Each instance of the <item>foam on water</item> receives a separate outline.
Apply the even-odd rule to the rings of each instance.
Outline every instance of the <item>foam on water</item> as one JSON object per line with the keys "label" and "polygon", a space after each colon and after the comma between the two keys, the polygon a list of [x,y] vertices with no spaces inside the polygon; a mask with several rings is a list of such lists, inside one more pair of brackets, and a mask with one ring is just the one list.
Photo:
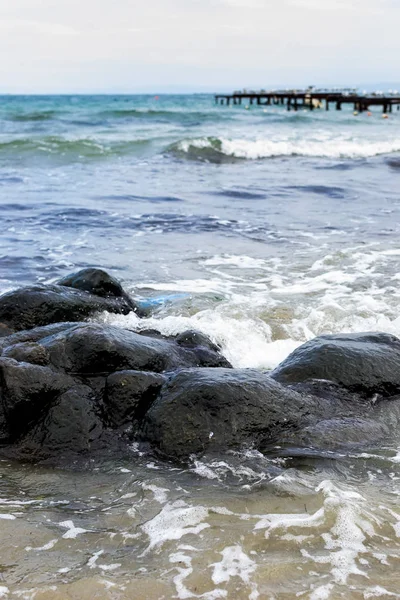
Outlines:
{"label": "foam on water", "polygon": [[308,138],[304,135],[297,139],[290,135],[284,136],[257,139],[235,138],[198,138],[180,141],[173,147],[178,151],[185,154],[193,154],[194,151],[198,151],[198,158],[204,157],[212,160],[213,156],[210,152],[217,152],[230,157],[252,160],[282,156],[295,156],[337,158],[366,158],[400,151],[400,138],[394,137],[389,140],[381,140],[377,141],[354,137],[339,135],[326,131],[315,132]]}
{"label": "foam on water", "polygon": [[[193,572],[192,561],[191,557],[181,551],[170,555],[170,563],[180,565],[175,568],[179,572],[173,579],[176,589],[178,599],[184,600],[188,598],[201,598],[204,600],[217,600],[220,598],[226,598],[228,594],[225,590],[217,589],[201,594],[195,594],[186,587],[185,581]],[[182,545],[178,548],[181,550],[185,549]]]}
{"label": "foam on water", "polygon": [[378,244],[365,247],[344,248],[336,254],[328,253],[315,260],[311,254],[307,264],[302,258],[302,268],[292,269],[281,260],[253,259],[245,255],[217,255],[198,262],[210,277],[143,284],[136,289],[153,290],[153,294],[179,292],[188,296],[163,304],[150,319],[140,320],[133,314],[125,316],[106,315],[104,320],[119,326],[139,330],[154,328],[163,334],[173,336],[189,329],[198,329],[207,335],[217,344],[234,367],[272,369],[302,343],[320,334],[329,333],[373,331],[378,330],[400,336],[400,323],[397,260],[399,251],[395,248],[381,249]]}
{"label": "foam on water", "polygon": [[244,583],[249,583],[251,575],[253,574],[256,569],[256,563],[247,556],[239,545],[224,548],[221,553],[222,557],[221,562],[214,563],[209,566],[213,567],[212,580],[215,584],[220,584],[224,582],[228,582],[232,577],[239,577]]}
{"label": "foam on water", "polygon": [[64,533],[62,537],[65,539],[75,539],[78,535],[89,532],[88,531],[88,530],[82,528],[76,527],[75,526],[72,520],[67,520],[69,521],[64,521],[59,523],[59,526],[67,529],[66,533]]}
{"label": "foam on water", "polygon": [[196,329],[208,335],[212,341],[218,344],[226,358],[236,367],[240,368],[253,367],[269,369],[273,368],[302,342],[290,339],[280,340],[272,340],[269,326],[259,319],[236,319],[227,315],[224,315],[222,311],[204,310],[190,317],[182,316],[168,316],[163,318],[153,317],[140,322],[134,314],[124,316],[104,315],[106,321],[124,328],[134,329],[138,331],[153,328],[168,336],[176,335],[190,329]]}
{"label": "foam on water", "polygon": [[300,550],[303,557],[316,563],[330,565],[330,583],[314,589],[312,597],[316,599],[328,598],[335,584],[342,586],[347,584],[350,575],[357,575],[368,579],[368,572],[360,568],[360,560],[368,551],[367,540],[378,536],[374,526],[380,525],[380,521],[368,508],[366,500],[359,494],[352,490],[340,488],[331,481],[324,481],[316,487],[316,492],[321,492],[324,497],[323,505],[314,514],[288,514],[284,515],[274,514],[263,517],[255,526],[255,530],[264,529],[266,538],[281,531],[309,531],[308,536],[315,529],[323,541],[326,552],[311,552],[303,546]]}
{"label": "foam on water", "polygon": [[167,503],[157,515],[142,526],[142,530],[146,533],[149,539],[149,544],[145,552],[146,554],[153,549],[160,550],[164,543],[170,540],[177,540],[186,535],[198,535],[200,532],[209,527],[210,524],[203,522],[208,515],[208,510],[200,506],[191,506],[182,501],[177,501],[172,503]]}

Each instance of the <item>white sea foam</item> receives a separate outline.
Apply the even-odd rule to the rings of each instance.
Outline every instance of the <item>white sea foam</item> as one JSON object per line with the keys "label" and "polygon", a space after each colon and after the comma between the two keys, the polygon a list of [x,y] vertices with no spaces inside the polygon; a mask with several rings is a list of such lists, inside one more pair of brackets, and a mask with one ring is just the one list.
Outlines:
{"label": "white sea foam", "polygon": [[191,557],[183,552],[182,552],[185,548],[181,545],[178,552],[172,553],[169,559],[171,563],[177,565],[175,568],[178,574],[172,579],[176,588],[178,599],[185,600],[189,598],[200,598],[204,600],[217,600],[221,598],[226,598],[228,594],[226,591],[218,588],[203,594],[195,594],[186,586],[185,581],[193,572],[192,561]]}
{"label": "white sea foam", "polygon": [[351,137],[344,135],[336,135],[330,132],[314,132],[312,136],[299,138],[285,135],[254,139],[238,138],[231,139],[227,138],[220,138],[218,142],[209,138],[200,138],[182,141],[176,146],[179,151],[187,153],[193,148],[201,150],[208,149],[216,150],[228,156],[253,160],[281,156],[297,156],[331,158],[366,158],[400,151],[400,138],[396,137],[383,140],[370,140],[360,137]]}
{"label": "white sea foam", "polygon": [[225,547],[221,552],[222,560],[209,566],[213,567],[212,579],[215,584],[227,583],[231,577],[239,577],[244,583],[249,583],[251,575],[256,571],[256,563],[245,554],[239,545]]}
{"label": "white sea foam", "polygon": [[99,557],[104,554],[104,550],[102,549],[93,554],[87,562],[87,566],[92,569],[96,567],[97,566],[96,564]]}
{"label": "white sea foam", "polygon": [[370,587],[365,590],[363,594],[363,597],[367,600],[375,599],[381,597],[383,597],[400,598],[400,594],[391,592],[381,586],[373,586],[375,587]]}
{"label": "white sea foam", "polygon": [[33,550],[40,551],[46,551],[51,549],[55,546],[58,541],[58,539],[52,539],[47,543],[40,547],[34,547],[28,546],[24,549],[27,551],[31,551]]}
{"label": "white sea foam", "polygon": [[164,504],[167,500],[169,491],[171,491],[168,489],[159,487],[153,484],[150,484],[142,483],[142,488],[145,490],[151,491],[154,495],[154,499],[161,504]]}
{"label": "white sea foam", "polygon": [[67,520],[69,521],[60,522],[59,525],[64,528],[67,528],[66,534],[65,532],[62,537],[65,539],[73,539],[77,537],[79,535],[88,532],[88,530],[82,528],[76,527],[75,526],[72,520]]}
{"label": "white sea foam", "polygon": [[113,571],[121,567],[121,563],[115,563],[111,564],[98,564],[98,568],[102,570],[103,571]]}
{"label": "white sea foam", "polygon": [[197,459],[194,459],[191,468],[192,471],[201,477],[212,480],[214,479],[221,481],[227,474],[231,474],[239,480],[253,483],[263,481],[267,477],[265,473],[262,469],[258,472],[244,464],[232,465],[225,461],[221,460],[213,460],[207,463]]}
{"label": "white sea foam", "polygon": [[331,580],[322,586],[313,589],[311,597],[316,600],[328,598],[333,584],[346,585],[349,575],[354,574],[368,578],[368,573],[359,567],[360,559],[369,550],[365,544],[366,539],[375,537],[375,527],[380,521],[369,511],[366,500],[357,492],[339,487],[330,481],[324,481],[316,487],[316,492],[322,493],[324,498],[322,507],[311,514],[306,513],[298,514],[274,514],[266,515],[257,522],[254,530],[265,529],[265,537],[269,538],[272,534],[295,529],[295,531],[305,529],[308,536],[314,530],[315,536],[319,535],[327,552],[312,552],[303,547],[299,550],[304,557],[317,563],[329,565],[331,569]]}
{"label": "white sea foam", "polygon": [[158,514],[142,526],[142,530],[146,533],[149,538],[150,543],[144,554],[154,549],[160,549],[168,540],[177,540],[188,534],[197,535],[202,531],[210,526],[204,522],[208,515],[208,509],[201,506],[191,506],[182,501],[175,502],[166,504]]}
{"label": "white sea foam", "polygon": [[196,329],[208,335],[212,341],[220,345],[222,353],[236,368],[243,368],[252,367],[269,369],[273,368],[302,342],[290,339],[271,340],[271,330],[268,324],[257,318],[238,319],[217,310],[203,310],[192,316],[171,316],[150,318],[140,322],[135,315],[117,316],[111,315],[106,317],[108,321],[118,326],[140,330],[142,329],[155,328],[165,335],[176,335],[190,329]]}
{"label": "white sea foam", "polygon": [[[107,315],[104,320],[116,325],[136,330],[154,328],[166,335],[176,335],[188,329],[199,329],[219,345],[224,356],[237,368],[253,367],[263,369],[272,369],[303,342],[323,333],[357,332],[378,330],[400,336],[400,323],[397,261],[399,253],[397,248],[381,248],[379,244],[345,248],[335,254],[329,253],[318,258],[311,254],[308,268],[302,264],[300,269],[276,260],[253,259],[245,255],[216,255],[200,261],[200,266],[209,273],[209,277],[145,284],[141,285],[156,292],[183,292],[196,298],[197,313],[192,314],[190,309],[172,304],[148,319],[140,319],[134,315]],[[209,300],[209,295],[222,298],[216,303]]]}

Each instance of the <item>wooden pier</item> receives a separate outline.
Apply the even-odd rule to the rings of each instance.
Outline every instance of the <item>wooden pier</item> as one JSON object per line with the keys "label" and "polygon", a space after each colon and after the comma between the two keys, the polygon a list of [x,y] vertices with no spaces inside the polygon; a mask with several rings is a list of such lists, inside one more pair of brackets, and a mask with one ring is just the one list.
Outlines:
{"label": "wooden pier", "polygon": [[360,113],[364,111],[368,111],[372,106],[382,106],[383,113],[393,112],[393,106],[397,106],[398,111],[400,108],[400,95],[388,94],[390,95],[383,95],[379,93],[365,94],[359,94],[356,90],[344,91],[335,91],[331,90],[323,91],[310,89],[302,91],[293,90],[285,91],[236,91],[231,94],[215,94],[215,103],[222,105],[241,105],[243,101],[247,101],[249,106],[255,104],[260,106],[283,105],[287,107],[287,110],[297,110],[306,108],[311,110],[324,108],[329,111],[332,105],[337,110],[341,110],[343,104],[348,104],[353,105],[354,111]]}

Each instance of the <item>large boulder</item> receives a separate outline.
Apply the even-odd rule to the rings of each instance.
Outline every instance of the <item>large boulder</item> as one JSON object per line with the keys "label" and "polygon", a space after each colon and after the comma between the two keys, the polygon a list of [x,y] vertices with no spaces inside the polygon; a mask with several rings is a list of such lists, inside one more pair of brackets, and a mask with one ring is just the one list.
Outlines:
{"label": "large boulder", "polygon": [[57,323],[16,332],[0,338],[0,354],[5,351],[6,348],[10,347],[10,348],[17,344],[28,342],[28,343],[40,341],[42,339],[66,330],[76,326],[78,322],[65,322],[63,323]]}
{"label": "large boulder", "polygon": [[140,316],[144,316],[138,306],[123,290],[116,280],[100,270],[90,269],[68,277],[53,285],[37,285],[15,290],[0,296],[0,335],[4,336],[10,333],[61,322],[72,321],[82,321],[98,312],[106,311],[119,314],[127,314],[133,310]]}
{"label": "large boulder", "polygon": [[108,424],[116,428],[128,426],[132,431],[132,424],[140,422],[158,395],[167,378],[163,375],[149,372],[127,370],[113,373],[107,377],[104,396],[104,408]]}
{"label": "large boulder", "polygon": [[163,387],[160,394],[147,412],[142,429],[142,437],[149,441],[165,456],[176,459],[187,459],[191,454],[219,452],[251,445],[261,450],[279,442],[281,437],[288,431],[307,425],[327,416],[335,414],[337,409],[326,400],[299,394],[281,385],[262,373],[254,370],[225,369],[221,368],[213,369],[182,369]]}
{"label": "large boulder", "polygon": [[[197,354],[195,349],[183,348],[171,340],[154,338],[117,327],[91,323],[80,324],[48,338],[42,338],[40,343],[49,353],[51,362],[56,368],[78,374],[109,374],[115,371],[124,370],[152,371],[157,373],[186,366],[202,366],[202,356]],[[226,361],[219,353],[213,352],[214,366],[225,365]],[[210,364],[210,353],[207,353],[207,364]]]}
{"label": "large boulder", "polygon": [[310,425],[292,434],[286,435],[282,441],[286,447],[285,455],[289,455],[288,447],[296,449],[296,454],[301,455],[301,449],[307,448],[311,448],[315,451],[328,451],[332,452],[345,450],[350,451],[365,448],[368,443],[373,444],[381,443],[388,440],[391,433],[392,429],[384,420],[377,420],[375,415],[370,415],[366,412],[365,416],[345,416],[322,420],[313,425]]}
{"label": "large boulder", "polygon": [[84,385],[76,385],[56,398],[48,410],[29,432],[24,439],[20,440],[19,449],[21,456],[37,459],[46,459],[50,456],[64,457],[89,452],[101,438],[103,431],[101,413],[96,397],[91,388]]}
{"label": "large boulder", "polygon": [[50,358],[46,349],[36,342],[22,342],[7,347],[3,350],[2,357],[12,358],[19,362],[23,362],[45,366],[50,363]]}
{"label": "large boulder", "polygon": [[[233,369],[215,344],[202,333],[191,331],[168,337],[155,330],[136,332],[108,325],[83,321],[96,306],[101,311],[107,303],[117,311],[131,310],[131,301],[116,280],[97,270],[85,270],[55,284],[0,297],[1,330],[4,335],[0,340],[0,446],[2,455],[33,460],[59,460],[93,451],[124,452],[134,438],[149,443],[162,455],[172,460],[186,460],[193,454],[218,454],[234,449],[253,447],[264,452],[275,451],[279,445],[282,453],[357,448],[376,442],[383,443],[400,425],[400,340],[390,335],[377,333],[321,336],[297,349],[270,376],[255,370]],[[42,293],[47,300],[37,300]],[[31,327],[38,320],[42,326]]]}
{"label": "large boulder", "polygon": [[150,336],[111,326],[84,322],[69,322],[49,325],[14,333],[0,339],[0,441],[2,452],[9,456],[38,459],[85,452],[96,447],[106,438],[111,449],[117,440],[131,441],[149,408],[172,372],[179,368],[207,365],[231,366],[209,339],[196,332],[190,332],[183,339],[165,338],[156,331]]}
{"label": "large boulder", "polygon": [[355,333],[351,334],[322,335],[304,344],[298,348],[271,373],[271,377],[282,384],[292,384],[317,379],[328,380],[346,388],[350,391],[369,396],[376,395],[386,397],[393,395],[400,391],[400,340],[392,335],[384,333]]}
{"label": "large boulder", "polygon": [[22,437],[48,410],[55,398],[69,389],[75,382],[71,377],[62,373],[57,373],[48,367],[18,362],[14,359],[0,357],[0,386],[1,412],[3,416],[3,424],[1,428],[3,432],[2,442],[15,441]]}
{"label": "large boulder", "polygon": [[87,292],[94,295],[104,298],[112,299],[119,298],[123,299],[133,312],[136,308],[136,304],[125,291],[119,281],[101,269],[93,268],[86,268],[58,280],[56,284],[63,286]]}

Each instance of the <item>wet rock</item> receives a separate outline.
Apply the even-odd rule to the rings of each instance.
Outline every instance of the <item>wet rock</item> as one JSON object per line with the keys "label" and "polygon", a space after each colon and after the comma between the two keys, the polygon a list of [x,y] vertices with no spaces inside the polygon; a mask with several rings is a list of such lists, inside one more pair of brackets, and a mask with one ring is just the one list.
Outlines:
{"label": "wet rock", "polygon": [[10,441],[17,440],[26,432],[40,419],[50,406],[54,399],[74,385],[74,379],[62,373],[55,373],[51,368],[25,363],[20,363],[11,358],[2,358],[0,360],[0,384],[1,402],[7,424],[7,437]]}
{"label": "wet rock", "polygon": [[1,400],[1,391],[0,394],[0,445],[8,442],[10,438],[10,430],[6,413],[3,404]]}
{"label": "wet rock", "polygon": [[341,450],[368,446],[373,440],[382,444],[400,425],[400,394],[400,364],[400,340],[391,335],[378,333],[321,336],[297,349],[270,376],[254,370],[233,369],[215,344],[205,334],[190,330],[176,336],[165,337],[158,331],[135,332],[108,325],[84,322],[85,318],[104,307],[115,312],[129,312],[135,306],[118,282],[101,270],[87,269],[65,278],[53,286],[35,286],[0,297],[0,428],[1,454],[11,456],[40,460],[71,456],[99,450],[126,449],[133,437],[148,443],[167,459],[186,460],[193,454],[214,454],[250,446],[267,453],[275,446],[316,449]]}
{"label": "wet rock", "polygon": [[332,451],[339,450],[354,451],[364,447],[369,444],[376,444],[388,439],[391,430],[389,426],[383,421],[358,415],[360,416],[345,416],[322,420],[312,426],[308,426],[292,435],[282,437],[282,442],[287,444],[289,442],[297,447],[309,447]]}
{"label": "wet rock", "polygon": [[210,338],[201,332],[194,330],[188,330],[175,337],[175,342],[179,345],[190,348],[201,347],[207,348],[215,352],[221,351],[217,345],[212,342]]}
{"label": "wet rock", "polygon": [[0,338],[0,354],[4,349],[19,343],[30,342],[37,342],[46,337],[48,337],[76,326],[77,322],[67,322],[63,323],[58,323],[32,329],[25,330],[10,334],[4,337]]}
{"label": "wet rock", "polygon": [[[174,341],[149,337],[116,327],[97,324],[80,324],[78,326],[41,340],[41,344],[48,350],[53,365],[68,372],[80,374],[97,374],[102,373],[109,374],[115,371],[128,370],[151,371],[157,373],[186,366],[198,366],[204,359],[201,354],[197,355],[196,351],[179,347]],[[210,351],[207,355],[207,361],[212,358],[216,366],[227,361],[221,355]]]}
{"label": "wet rock", "polygon": [[107,378],[104,399],[105,410],[108,421],[112,426],[118,428],[125,425],[131,425],[135,421],[140,421],[158,395],[162,386],[166,382],[166,377],[162,375],[148,372],[134,371],[121,371],[112,374]]}
{"label": "wet rock", "polygon": [[3,350],[2,357],[12,358],[20,362],[25,362],[33,364],[45,366],[49,364],[50,360],[49,354],[45,348],[36,342],[25,342],[19,343],[7,347]]}
{"label": "wet rock", "polygon": [[0,322],[0,338],[5,337],[3,336],[8,336],[13,333],[13,330],[9,327],[3,323]]}
{"label": "wet rock", "polygon": [[359,411],[362,404],[367,411],[371,403],[366,401],[364,397],[352,392],[340,385],[330,380],[318,379],[311,379],[306,381],[290,384],[286,384],[289,388],[298,393],[322,398],[335,408],[338,414],[351,414],[352,410]]}
{"label": "wet rock", "polygon": [[161,453],[169,458],[186,459],[192,454],[208,452],[220,452],[250,444],[260,450],[278,442],[283,433],[298,428],[333,413],[328,401],[299,394],[281,385],[262,373],[253,370],[209,369],[203,369],[188,369],[178,372],[163,388],[146,415],[142,429],[142,436],[153,444]]}
{"label": "wet rock", "polygon": [[233,368],[229,362],[221,353],[221,349],[218,345],[214,344],[210,338],[201,332],[194,330],[188,330],[178,335],[172,335],[168,336],[164,335],[159,331],[155,329],[138,330],[138,334],[143,336],[172,341],[183,349],[185,348],[192,351],[197,356],[197,362],[193,363],[193,366],[210,367],[216,367]]}
{"label": "wet rock", "polygon": [[101,269],[93,268],[86,268],[58,280],[58,285],[81,290],[100,297],[109,299],[116,298],[122,298],[131,309],[135,311],[136,307],[135,303],[125,291],[119,281]]}
{"label": "wet rock", "polygon": [[62,286],[50,285],[37,285],[7,293],[0,297],[0,321],[14,331],[19,331],[49,324],[70,321],[81,321],[89,317],[97,312],[106,311],[123,314],[129,313],[131,309],[124,300],[103,298]]}
{"label": "wet rock", "polygon": [[10,331],[20,331],[50,324],[71,321],[81,321],[98,312],[106,311],[119,314],[127,314],[133,310],[142,317],[140,309],[122,288],[116,280],[103,271],[95,269],[88,269],[64,278],[56,285],[37,285],[16,290],[0,296],[0,335],[9,335]]}
{"label": "wet rock", "polygon": [[280,383],[287,384],[302,382],[313,379],[321,379],[330,380],[352,392],[369,396],[377,395],[383,397],[388,397],[400,391],[400,340],[392,335],[384,333],[360,333],[356,334],[341,334],[320,336],[304,344],[297,349],[271,373],[271,377]]}
{"label": "wet rock", "polygon": [[[230,368],[231,364],[220,353],[220,348],[212,342],[210,338],[201,332],[194,330],[189,330],[180,334],[174,338],[175,342],[180,346],[193,349],[195,351],[198,358],[198,366],[207,367],[221,367]],[[216,363],[216,354],[218,356],[218,360]]]}
{"label": "wet rock", "polygon": [[27,437],[20,445],[20,450],[26,454],[28,452],[36,457],[47,457],[51,455],[61,455],[67,452],[75,454],[89,451],[102,434],[103,428],[99,410],[96,404],[96,399],[91,388],[83,385],[77,385],[60,395],[53,403],[43,420],[34,427]]}

